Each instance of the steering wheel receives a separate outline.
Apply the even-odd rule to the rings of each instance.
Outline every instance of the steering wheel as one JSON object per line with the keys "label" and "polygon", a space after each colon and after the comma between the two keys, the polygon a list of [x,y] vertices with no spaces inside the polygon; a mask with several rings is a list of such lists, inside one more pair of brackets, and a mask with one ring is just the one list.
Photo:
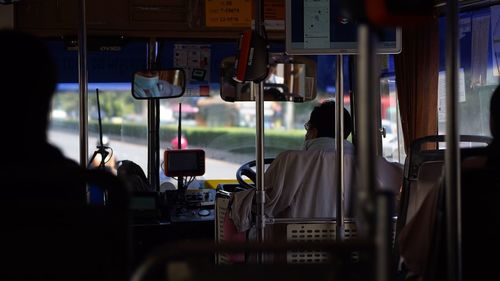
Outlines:
{"label": "steering wheel", "polygon": [[[245,189],[251,189],[255,188],[256,176],[256,175],[255,171],[251,168],[256,166],[256,162],[257,161],[253,160],[246,163],[245,163],[237,170],[236,175],[237,180],[241,187]],[[275,158],[265,158],[264,160],[264,164],[267,165],[272,163],[274,159]],[[245,176],[249,178],[253,183],[253,185],[248,183],[244,180],[243,180],[242,176]]]}

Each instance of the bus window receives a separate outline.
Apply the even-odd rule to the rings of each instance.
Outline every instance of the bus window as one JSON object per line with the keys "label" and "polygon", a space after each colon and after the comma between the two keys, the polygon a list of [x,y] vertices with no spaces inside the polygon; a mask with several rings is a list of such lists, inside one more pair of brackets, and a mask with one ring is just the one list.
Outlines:
{"label": "bus window", "polygon": [[382,66],[380,82],[381,110],[382,141],[382,156],[386,158],[388,161],[395,162],[404,163],[406,155],[404,149],[403,135],[401,129],[401,123],[399,111],[399,107],[397,93],[396,80],[394,70],[394,56],[392,55],[381,56],[382,62],[383,62]]}
{"label": "bus window", "polygon": [[[498,50],[498,40],[500,23],[498,5],[493,7],[460,13],[460,36],[459,47],[460,53],[458,77],[459,103],[458,109],[460,134],[491,136],[489,125],[489,103],[493,91],[499,83],[500,61]],[[445,51],[445,17],[440,19],[440,65],[438,95],[438,127],[440,135],[446,132],[446,110]],[[473,143],[461,143],[461,147],[470,147]]]}
{"label": "bus window", "polygon": [[[88,159],[96,149],[98,138],[98,119],[96,97],[96,89],[99,89],[100,106],[104,136],[108,139],[114,158],[118,161],[127,159],[136,162],[147,172],[147,102],[135,100],[131,94],[132,77],[134,72],[146,68],[145,61],[146,43],[132,40],[109,40],[97,38],[91,38],[92,43],[88,55]],[[48,134],[49,141],[59,147],[66,156],[78,162],[80,161],[79,146],[79,109],[78,64],[77,52],[73,41],[47,39],[46,42],[57,65],[59,82],[53,99],[50,126]],[[113,51],[102,51],[100,46],[109,46],[104,49]],[[113,47],[109,48],[110,43]]]}
{"label": "bus window", "polygon": [[[98,145],[98,119],[95,89],[99,88],[99,95],[104,138],[110,141],[106,144],[112,148],[110,157],[105,158],[106,164],[114,171],[117,167],[112,167],[110,159],[115,158],[116,162],[127,159],[137,163],[143,170],[147,172],[147,110],[145,102],[132,99],[130,83],[90,83],[88,99],[88,127],[89,133],[88,144],[89,160]],[[79,106],[78,83],[59,83],[53,101],[49,137],[50,142],[58,146],[67,157],[79,162]]]}

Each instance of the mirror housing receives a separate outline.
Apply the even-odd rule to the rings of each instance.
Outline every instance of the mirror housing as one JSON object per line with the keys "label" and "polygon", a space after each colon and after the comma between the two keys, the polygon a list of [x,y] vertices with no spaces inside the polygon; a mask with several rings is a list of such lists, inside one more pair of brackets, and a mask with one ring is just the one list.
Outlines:
{"label": "mirror housing", "polygon": [[[279,54],[272,56],[268,74],[264,81],[264,101],[286,101],[301,102],[314,100],[316,96],[316,64],[314,60],[301,56],[290,57]],[[250,82],[239,83],[233,79],[235,72],[234,65],[235,61],[235,57],[227,57],[221,61],[220,90],[221,99],[228,102],[243,101],[255,101],[255,97],[252,90],[255,84]]]}
{"label": "mirror housing", "polygon": [[186,83],[185,70],[178,68],[171,68],[173,69],[155,70],[142,70],[135,73],[134,74],[132,86],[132,94],[135,99],[147,99],[145,100],[157,99],[176,98],[182,96],[185,91]]}

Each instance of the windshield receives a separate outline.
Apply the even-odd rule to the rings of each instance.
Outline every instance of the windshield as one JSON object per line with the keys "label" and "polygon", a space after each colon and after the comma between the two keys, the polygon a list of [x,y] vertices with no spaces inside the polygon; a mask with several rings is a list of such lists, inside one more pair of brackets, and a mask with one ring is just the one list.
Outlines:
{"label": "windshield", "polygon": [[[182,129],[181,148],[204,149],[206,158],[205,173],[200,179],[235,179],[236,170],[244,163],[255,159],[256,111],[254,102],[225,102],[220,96],[220,86],[218,82],[197,83],[192,81],[186,87],[186,97],[160,100],[160,156],[167,149],[177,149],[179,111],[179,104],[182,105],[181,123]],[[127,78],[124,74],[120,82],[89,83],[88,90],[88,159],[92,157],[98,142],[98,117],[95,91],[99,88],[99,93],[103,133],[109,141],[108,145],[114,158],[109,164],[123,160],[130,160],[136,163],[147,173],[148,135],[147,123],[148,113],[148,102],[144,100],[135,100],[131,93],[131,82],[122,82]],[[317,97],[314,101],[300,103],[269,101],[264,103],[265,157],[275,157],[284,150],[302,149],[306,131],[304,127],[314,106],[326,99],[335,99],[335,68],[335,56],[312,56],[317,62]],[[78,83],[68,81],[72,77],[67,77],[65,83],[59,84],[53,101],[49,137],[49,141],[58,146],[66,156],[79,162],[79,104]],[[344,78],[344,105],[350,112],[350,80],[347,74]],[[396,104],[391,102],[384,111],[393,112]],[[160,169],[160,182],[170,181]],[[348,61],[344,57],[344,73],[348,73],[347,69]],[[394,130],[389,125],[386,129],[389,134]],[[203,95],[193,95],[197,91],[203,91]]]}
{"label": "windshield", "polygon": [[[243,163],[255,159],[255,111],[255,102],[227,103],[220,98],[218,84],[211,84],[209,97],[186,97],[160,101],[160,156],[167,149],[176,149],[179,117],[179,102],[182,106],[182,139],[181,144],[182,148],[194,148],[206,150],[206,172],[204,178],[209,179],[234,178],[236,171]],[[89,132],[88,149],[90,158],[98,143],[98,119],[95,88],[101,87],[99,93],[103,131],[117,161],[128,159],[135,162],[147,172],[147,102],[135,100],[131,96],[129,83],[91,84],[89,86]],[[265,143],[265,157],[274,157],[279,153],[288,149],[302,149],[305,133],[303,124],[309,119],[309,115],[313,107],[318,102],[299,103],[265,102],[264,109]],[[79,161],[79,145],[78,84],[60,84],[54,98],[49,135],[49,140],[60,148],[66,156]],[[166,177],[160,172],[163,181]]]}

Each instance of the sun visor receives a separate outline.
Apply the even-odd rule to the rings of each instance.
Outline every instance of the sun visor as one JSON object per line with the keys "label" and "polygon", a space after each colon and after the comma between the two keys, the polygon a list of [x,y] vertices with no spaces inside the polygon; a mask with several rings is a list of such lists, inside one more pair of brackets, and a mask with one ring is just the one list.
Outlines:
{"label": "sun visor", "polygon": [[238,55],[237,53],[235,64],[235,73],[234,80],[241,83],[248,81],[259,82],[264,80],[268,73],[269,47],[264,37],[252,30],[248,30],[241,34],[239,44]]}

